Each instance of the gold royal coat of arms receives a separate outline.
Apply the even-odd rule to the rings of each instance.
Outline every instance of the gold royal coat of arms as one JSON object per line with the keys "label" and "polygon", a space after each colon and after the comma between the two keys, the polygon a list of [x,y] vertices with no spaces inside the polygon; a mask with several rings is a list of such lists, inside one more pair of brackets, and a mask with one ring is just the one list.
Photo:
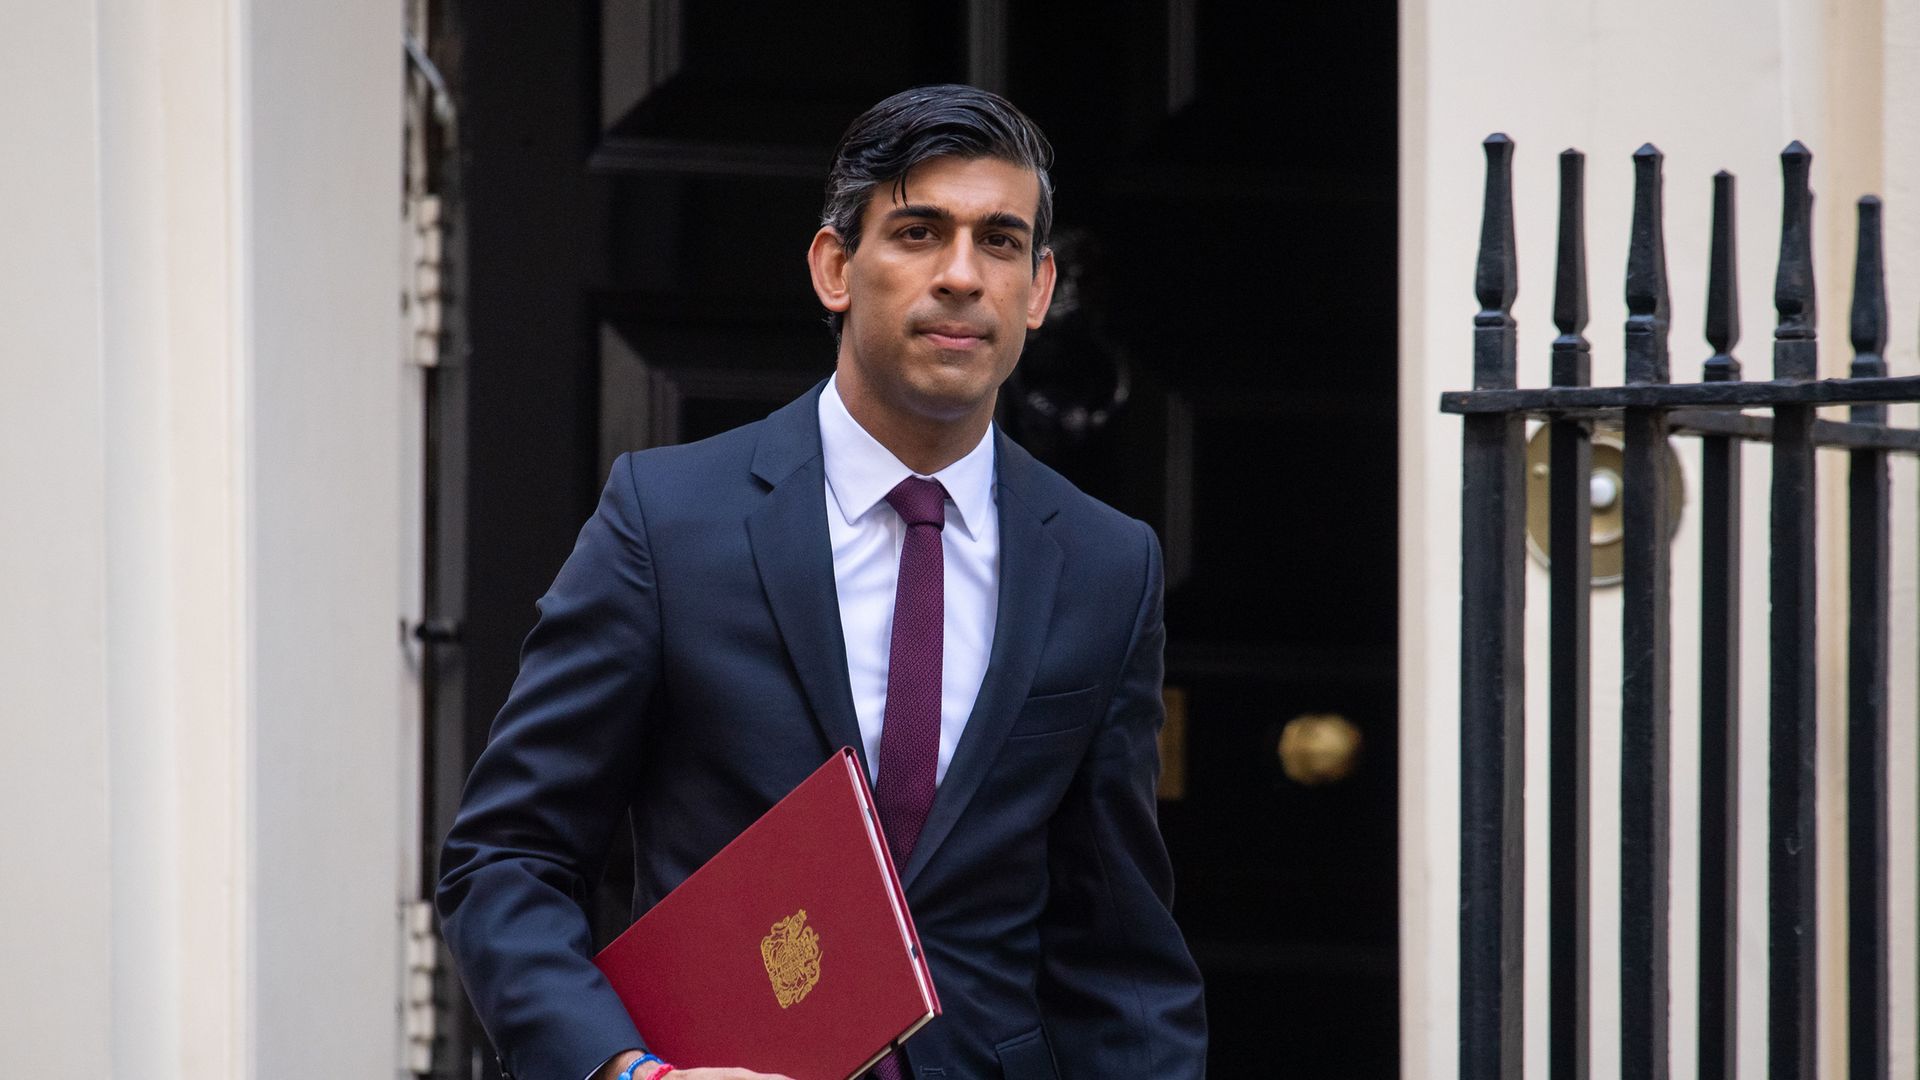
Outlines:
{"label": "gold royal coat of arms", "polygon": [[807,912],[801,909],[793,915],[774,923],[769,934],[760,943],[761,954],[777,1000],[783,1010],[803,999],[819,981],[821,952],[818,935],[814,929],[806,925]]}

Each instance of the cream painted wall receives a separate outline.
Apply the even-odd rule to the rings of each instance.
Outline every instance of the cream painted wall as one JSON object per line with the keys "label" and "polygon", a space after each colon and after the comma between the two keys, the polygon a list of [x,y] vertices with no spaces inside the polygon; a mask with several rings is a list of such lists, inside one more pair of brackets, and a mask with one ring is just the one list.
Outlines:
{"label": "cream painted wall", "polygon": [[50,1072],[56,1062],[75,1075],[108,1075],[110,1037],[111,907],[105,870],[113,855],[108,784],[105,377],[100,360],[99,145],[93,134],[99,96],[95,13],[86,6],[13,3],[0,36],[0,102],[40,101],[36,109],[0,109],[0,139],[14,161],[34,161],[35,169],[0,168],[0,205],[7,258],[0,262],[0,363],[6,371],[0,401],[0,554],[7,568],[0,578],[0,770],[0,866],[0,1010],[10,1032],[49,1033],[13,1056],[28,1071]]}
{"label": "cream painted wall", "polygon": [[[1480,140],[1497,129],[1516,139],[1521,385],[1547,382],[1557,152],[1570,145],[1588,153],[1588,235],[1595,381],[1621,378],[1622,287],[1634,148],[1649,140],[1665,151],[1668,261],[1674,302],[1673,377],[1694,380],[1709,350],[1701,336],[1711,173],[1725,167],[1740,176],[1741,357],[1749,379],[1770,375],[1771,284],[1778,242],[1779,148],[1796,136],[1813,148],[1824,370],[1844,374],[1855,196],[1874,190],[1888,197],[1895,338],[1888,356],[1896,374],[1916,371],[1914,314],[1920,308],[1920,137],[1908,121],[1920,55],[1920,6],[1912,0],[1830,5],[1808,2],[1573,5],[1487,0],[1417,0],[1402,6],[1401,483],[1403,1049],[1407,1077],[1448,1077],[1457,1073],[1459,420],[1438,413],[1438,393],[1470,384],[1471,277],[1484,172]],[[1675,546],[1673,892],[1673,1075],[1693,1076],[1698,620],[1684,598],[1698,595],[1698,447],[1679,440],[1690,499]],[[1608,589],[1594,595],[1594,763],[1594,1075],[1618,1070],[1617,922],[1619,593]],[[1909,463],[1896,474],[1896,710],[1904,725],[1896,749],[1896,912],[1908,913],[1895,938],[1896,1076],[1913,1077],[1915,591],[1915,472]],[[1823,984],[1840,986],[1844,808],[1837,802],[1844,703],[1842,614],[1844,459],[1822,455],[1822,768]],[[1528,576],[1529,689],[1527,1061],[1529,1075],[1545,1075],[1545,811],[1545,762],[1545,573],[1535,566]],[[1764,820],[1766,454],[1754,447],[1746,459],[1746,556],[1743,785],[1749,822]],[[1742,1071],[1764,1066],[1765,848],[1758,823],[1742,835]],[[1839,1066],[1840,995],[1828,992],[1822,1014],[1823,1049],[1830,1072]]]}
{"label": "cream painted wall", "polygon": [[395,1075],[397,1062],[402,867],[418,854],[402,810],[418,799],[409,680],[395,628],[419,589],[406,538],[417,535],[402,402],[416,388],[399,344],[400,5],[374,0],[303,6],[241,0],[2,1],[0,17],[0,133],[16,166],[0,171],[0,386],[0,583],[0,810],[11,824],[0,844],[0,1006],[11,1068],[31,1074],[183,1078]]}

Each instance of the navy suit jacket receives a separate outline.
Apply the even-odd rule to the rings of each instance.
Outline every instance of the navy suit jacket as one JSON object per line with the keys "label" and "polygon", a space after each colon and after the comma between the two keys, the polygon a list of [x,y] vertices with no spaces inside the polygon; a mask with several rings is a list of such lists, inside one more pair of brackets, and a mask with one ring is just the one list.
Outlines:
{"label": "navy suit jacket", "polygon": [[[443,853],[437,899],[445,936],[477,1012],[508,1069],[521,1080],[579,1080],[614,1052],[644,1043],[596,967],[583,904],[620,819],[632,827],[636,860],[635,914],[646,910],[842,746],[863,747],[849,686],[827,525],[816,389],[764,420],[698,443],[622,455],[526,638],[518,677],[471,775]],[[1087,496],[1003,435],[995,435],[1001,554],[997,624],[985,682],[902,879],[944,1011],[905,1046],[914,1075],[925,1078],[1192,1078],[1204,1071],[1205,1025],[1200,978],[1169,910],[1173,879],[1155,815],[1163,652],[1161,557],[1152,530]]]}

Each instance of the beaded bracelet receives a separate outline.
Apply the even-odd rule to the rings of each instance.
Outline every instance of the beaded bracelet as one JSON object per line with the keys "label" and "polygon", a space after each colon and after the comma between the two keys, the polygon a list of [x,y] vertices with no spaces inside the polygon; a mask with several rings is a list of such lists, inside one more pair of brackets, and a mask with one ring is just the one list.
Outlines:
{"label": "beaded bracelet", "polygon": [[620,1074],[617,1080],[635,1080],[639,1075],[637,1071],[642,1065],[656,1064],[664,1067],[647,1076],[645,1080],[658,1080],[673,1071],[673,1067],[655,1055],[648,1052],[628,1065],[624,1071]]}

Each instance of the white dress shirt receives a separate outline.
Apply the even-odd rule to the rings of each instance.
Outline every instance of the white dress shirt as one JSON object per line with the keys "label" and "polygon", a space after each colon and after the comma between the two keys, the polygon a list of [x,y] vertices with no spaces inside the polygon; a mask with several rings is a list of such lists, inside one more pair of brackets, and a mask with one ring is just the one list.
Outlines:
{"label": "white dress shirt", "polygon": [[[907,527],[884,497],[912,471],[852,418],[838,392],[836,375],[820,395],[818,408],[824,461],[827,518],[851,690],[867,761],[875,779],[879,765],[899,558]],[[928,478],[941,482],[948,494],[942,538],[944,577],[944,621],[941,727],[935,783],[943,779],[985,676],[997,618],[999,533],[997,505],[993,493],[995,470],[992,426],[969,454]]]}

